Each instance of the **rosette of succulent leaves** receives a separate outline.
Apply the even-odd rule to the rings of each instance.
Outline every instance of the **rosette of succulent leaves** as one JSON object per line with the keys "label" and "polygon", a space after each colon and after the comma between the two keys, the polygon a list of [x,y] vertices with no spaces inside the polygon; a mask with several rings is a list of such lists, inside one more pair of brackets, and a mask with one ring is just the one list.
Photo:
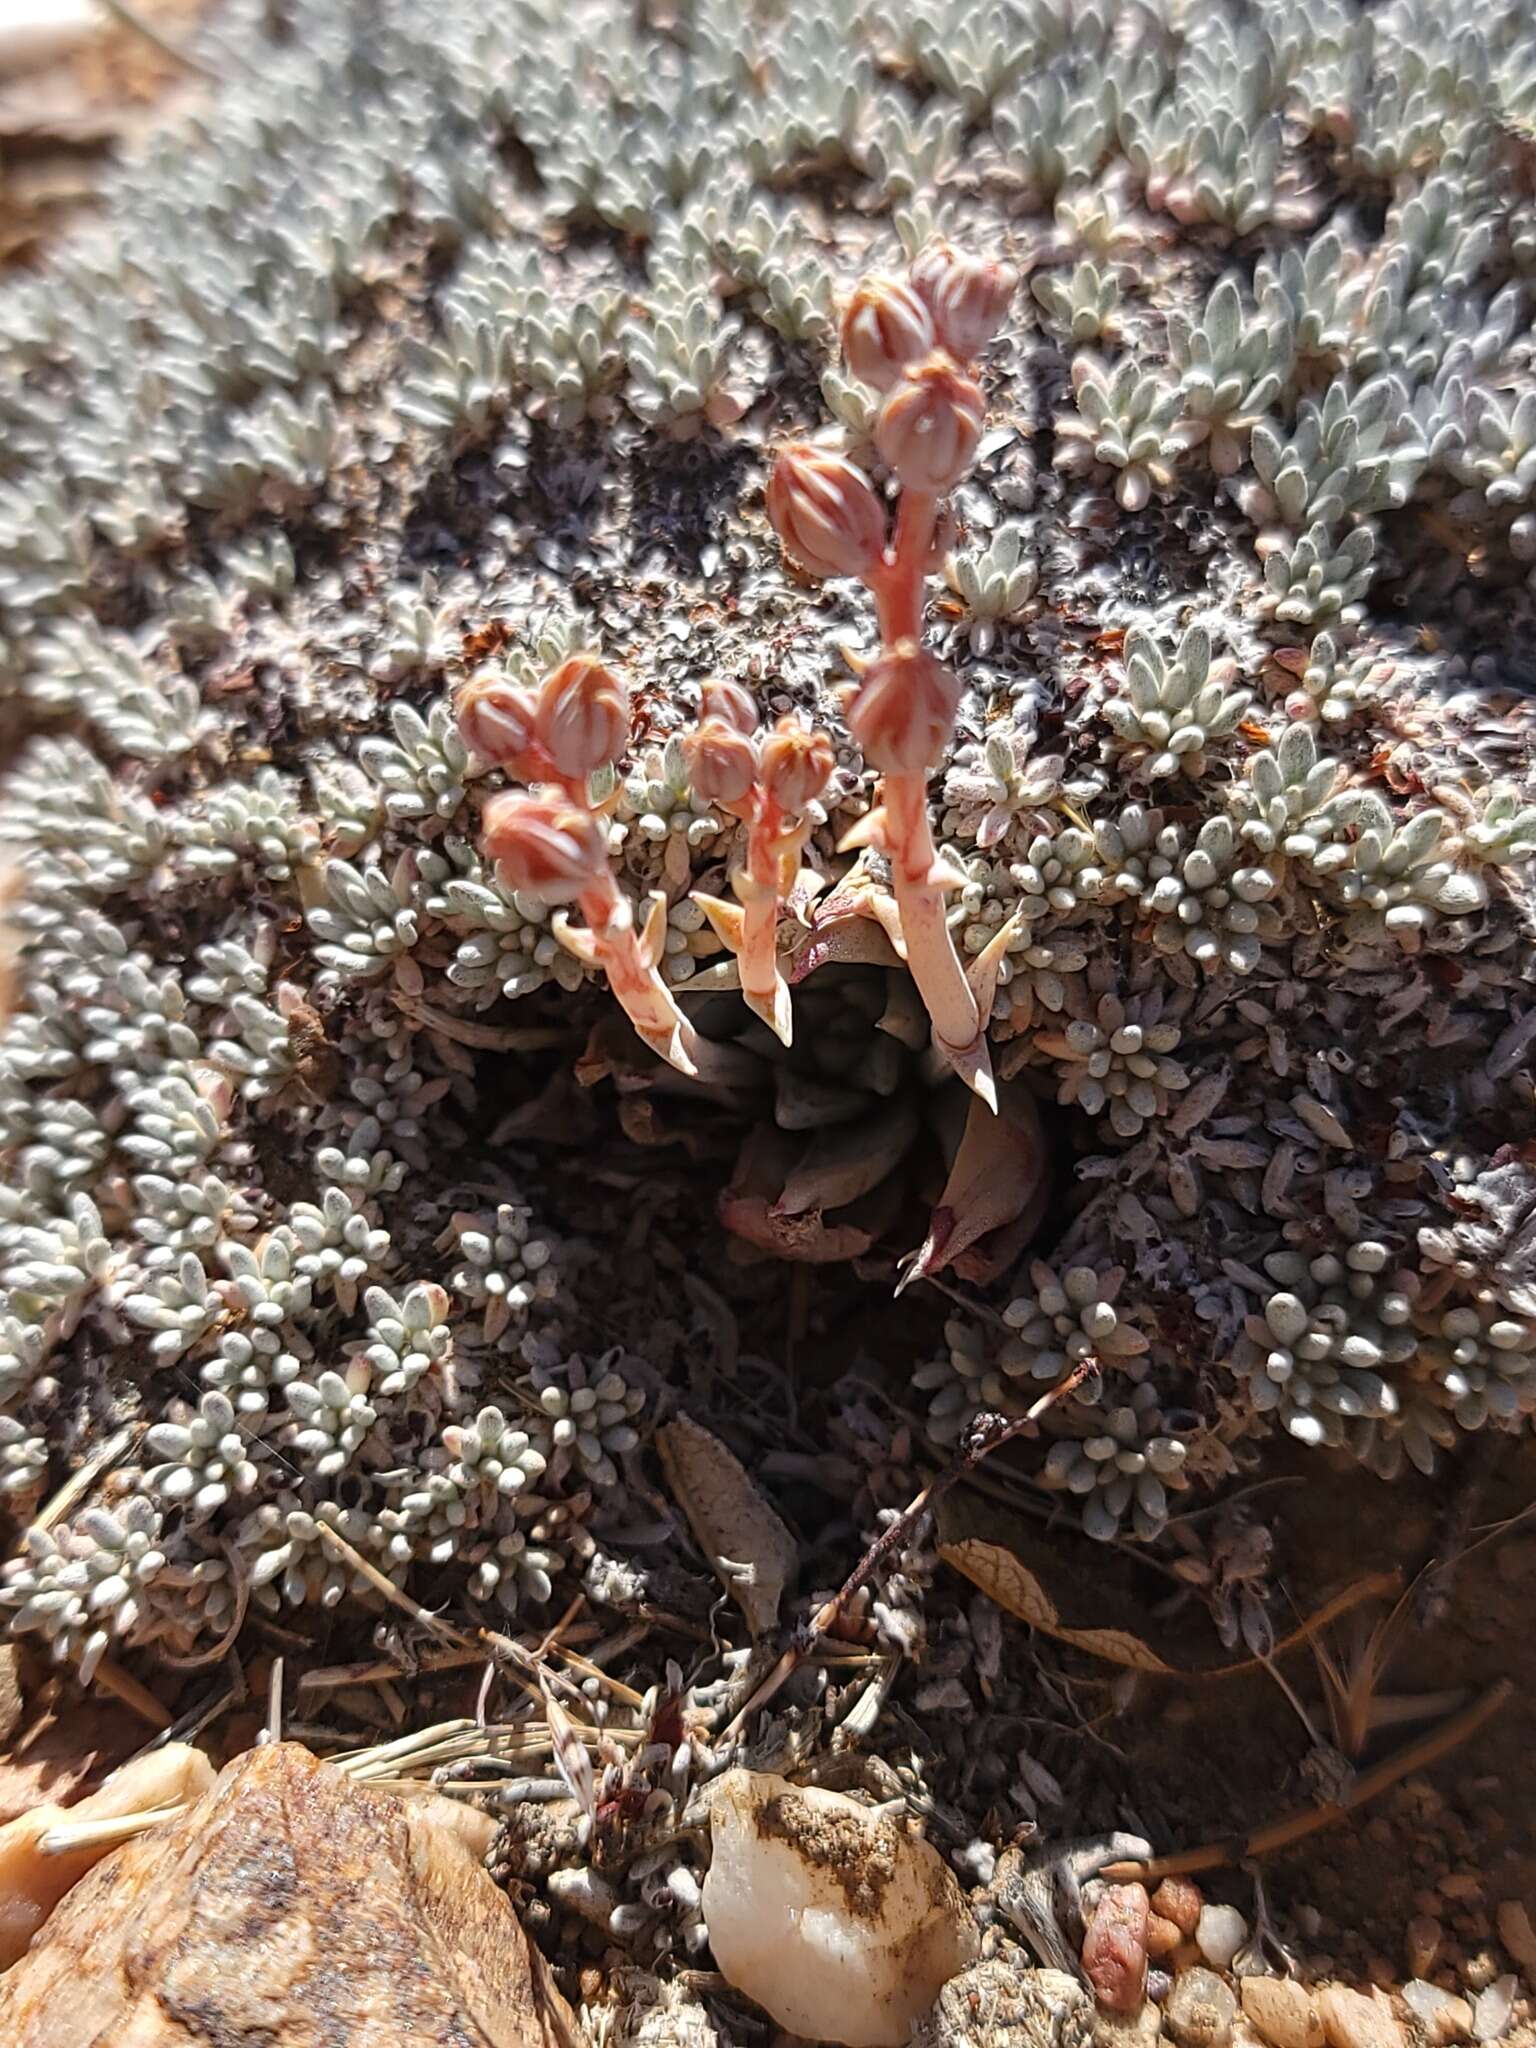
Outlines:
{"label": "rosette of succulent leaves", "polygon": [[[1360,1464],[1361,1486],[1536,1413],[1532,664],[1536,619],[1536,242],[1523,137],[1536,119],[1536,30],[1518,0],[1174,7],[932,1],[897,28],[857,5],[694,5],[659,22],[614,0],[291,2],[278,40],[258,0],[230,0],[194,43],[223,86],[107,179],[98,215],[0,286],[0,846],[6,865],[0,1057],[0,1460],[14,1537],[0,1604],[65,1661],[203,1655],[250,1608],[378,1614],[376,1574],[434,1605],[546,1623],[584,1577],[594,1600],[645,1581],[611,1549],[653,1516],[652,1430],[685,1385],[678,1311],[642,1299],[702,1300],[728,1224],[744,1259],[818,1257],[831,1285],[878,1290],[914,1241],[900,1201],[919,1130],[939,1130],[955,1164],[954,1257],[949,1337],[887,1370],[887,1393],[940,1460],[974,1409],[1035,1396],[1062,1362],[1096,1361],[1055,1434],[1008,1451],[1104,1534],[1157,1542],[1173,1503],[1289,1436]],[[927,642],[957,677],[955,734],[929,792],[956,951],[996,972],[992,1055],[1004,1096],[1042,1112],[1054,1201],[983,1217],[959,1145],[967,1105],[934,1066],[882,905],[879,856],[838,850],[875,791],[842,716],[843,664],[875,644],[860,587],[787,568],[762,509],[772,443],[833,436],[886,487],[868,440],[873,403],[837,367],[838,302],[868,272],[900,274],[933,237],[1037,273],[977,366],[988,418],[925,593]],[[545,1143],[572,1101],[639,1141],[666,1132],[667,1082],[547,903],[514,890],[479,851],[481,808],[503,782],[463,745],[454,703],[476,675],[531,688],[577,648],[594,648],[627,679],[628,742],[583,794],[669,999],[736,1057],[720,1116],[771,1128],[750,1178],[706,1148],[687,1172],[694,1224],[654,1270],[598,1178],[576,1192]],[[800,1018],[792,1069],[733,994],[736,968],[694,898],[728,899],[746,828],[688,782],[704,683],[830,734],[836,756],[777,927]],[[24,1535],[37,1506],[122,1422],[130,1444],[64,1516]]]}

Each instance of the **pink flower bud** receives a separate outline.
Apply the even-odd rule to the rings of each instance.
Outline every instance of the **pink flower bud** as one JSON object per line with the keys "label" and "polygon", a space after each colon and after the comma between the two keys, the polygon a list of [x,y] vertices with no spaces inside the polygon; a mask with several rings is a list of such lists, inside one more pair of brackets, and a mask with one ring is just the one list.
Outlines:
{"label": "pink flower bud", "polygon": [[466,746],[482,760],[500,765],[522,780],[536,780],[545,766],[535,735],[537,700],[533,692],[515,685],[505,677],[486,672],[471,677],[460,692],[457,704],[458,730]]}
{"label": "pink flower bud", "polygon": [[874,438],[879,455],[907,488],[931,494],[946,492],[962,479],[974,458],[984,420],[984,399],[979,387],[948,355],[937,351],[920,364],[908,369],[886,396],[875,425]]}
{"label": "pink flower bud", "polygon": [[800,813],[822,793],[836,763],[831,740],[825,732],[805,725],[789,715],[779,719],[762,749],[761,779],[764,787],[787,813]]}
{"label": "pink flower bud", "polygon": [[704,684],[702,690],[702,715],[704,719],[719,718],[739,732],[749,736],[756,731],[759,721],[758,708],[750,692],[741,683],[720,679],[712,679]]}
{"label": "pink flower bud", "polygon": [[505,790],[488,801],[482,815],[482,845],[508,887],[548,904],[571,902],[603,874],[607,861],[607,838],[601,823],[588,812],[560,796]]}
{"label": "pink flower bud", "polygon": [[952,731],[961,691],[955,675],[915,640],[906,638],[879,655],[866,671],[848,712],[848,728],[869,762],[884,773],[921,773],[938,764]]}
{"label": "pink flower bud", "polygon": [[897,279],[877,274],[864,278],[855,289],[844,311],[841,332],[842,352],[847,369],[856,378],[882,391],[890,387],[906,367],[926,357],[935,346],[934,330],[928,309],[914,291]]}
{"label": "pink flower bud", "polygon": [[1017,270],[1009,263],[971,257],[940,241],[930,244],[912,264],[909,274],[910,288],[929,310],[938,345],[962,363],[971,362],[999,330],[1020,279]]}
{"label": "pink flower bud", "polygon": [[626,686],[605,664],[590,654],[576,654],[564,661],[547,677],[539,690],[536,731],[539,740],[558,774],[574,779],[583,779],[617,759],[628,742],[629,710]]}
{"label": "pink flower bud", "polygon": [[768,514],[787,551],[813,575],[865,576],[878,564],[885,542],[885,513],[866,475],[845,458],[806,443],[795,443],[779,451],[766,493]]}
{"label": "pink flower bud", "polygon": [[757,749],[752,739],[718,714],[707,717],[685,742],[693,788],[705,801],[735,806],[744,800],[758,777]]}

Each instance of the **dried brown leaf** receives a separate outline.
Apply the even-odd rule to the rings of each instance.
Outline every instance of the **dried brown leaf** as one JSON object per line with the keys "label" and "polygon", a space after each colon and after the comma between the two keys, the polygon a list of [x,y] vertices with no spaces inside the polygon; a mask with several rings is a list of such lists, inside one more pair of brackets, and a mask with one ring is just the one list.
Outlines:
{"label": "dried brown leaf", "polygon": [[658,1430],[656,1440],[668,1484],[715,1573],[740,1608],[755,1639],[776,1627],[781,1599],[798,1566],[796,1541],[740,1462],[718,1438],[684,1414]]}

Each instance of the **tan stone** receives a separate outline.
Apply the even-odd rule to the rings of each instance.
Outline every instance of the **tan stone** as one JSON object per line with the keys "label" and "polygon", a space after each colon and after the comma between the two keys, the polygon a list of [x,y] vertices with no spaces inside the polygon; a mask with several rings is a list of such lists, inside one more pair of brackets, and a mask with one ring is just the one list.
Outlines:
{"label": "tan stone", "polygon": [[1294,1979],[1254,1976],[1240,1979],[1240,1992],[1245,2015],[1272,2048],[1323,2048],[1324,2029],[1312,1992]]}
{"label": "tan stone", "polygon": [[1151,1895],[1151,1910],[1162,1918],[1172,1921],[1186,1938],[1194,1936],[1204,1901],[1199,1887],[1187,1877],[1165,1877]]}
{"label": "tan stone", "polygon": [[1172,1955],[1179,1947],[1184,1938],[1177,1924],[1153,1912],[1149,1915],[1146,1937],[1146,1951],[1150,1959],[1159,1960]]}
{"label": "tan stone", "polygon": [[1318,1988],[1315,1995],[1318,2009],[1329,2048],[1405,2048],[1406,2033],[1387,2001],[1366,1995],[1339,1984],[1328,1984]]}
{"label": "tan stone", "polygon": [[0,1970],[6,1970],[24,1954],[38,1930],[66,1893],[115,1847],[111,1835],[61,1851],[46,1851],[43,1842],[55,1829],[110,1822],[157,1807],[173,1807],[201,1797],[214,1782],[213,1768],[203,1753],[185,1744],[169,1744],[131,1761],[110,1776],[96,1792],[67,1810],[55,1803],[42,1804],[0,1826]]}
{"label": "tan stone", "polygon": [[1203,1966],[1179,1974],[1163,2007],[1163,2028],[1185,2048],[1229,2048],[1238,2008],[1236,1996],[1223,1978]]}
{"label": "tan stone", "polygon": [[1093,2025],[1092,2048],[1154,2048],[1161,2038],[1161,2011],[1152,2000],[1146,1999],[1135,2012],[1124,2013],[1098,2009]]}
{"label": "tan stone", "polygon": [[211,2042],[271,2042],[285,2048],[582,2048],[574,2021],[506,1901],[460,1838],[424,1809],[355,1783],[294,1744],[251,1751],[231,1764],[194,1807],[114,1851],[67,1894],[27,1956],[0,1982],[0,2040],[9,2048],[207,2048]]}
{"label": "tan stone", "polygon": [[1437,2048],[1446,2048],[1449,2043],[1467,2038],[1473,2032],[1474,2014],[1469,2001],[1425,1980],[1416,1978],[1406,1983],[1401,1990],[1402,2001],[1423,2026],[1429,2041]]}

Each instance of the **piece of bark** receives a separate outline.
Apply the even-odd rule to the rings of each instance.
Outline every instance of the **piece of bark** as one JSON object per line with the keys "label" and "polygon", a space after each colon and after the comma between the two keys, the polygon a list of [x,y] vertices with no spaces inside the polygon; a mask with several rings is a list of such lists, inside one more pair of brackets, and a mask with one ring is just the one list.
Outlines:
{"label": "piece of bark", "polygon": [[29,1953],[0,1983],[0,2039],[10,2048],[217,2048],[258,2041],[282,2048],[583,2048],[575,2022],[505,1900],[459,1837],[421,1808],[353,1782],[294,1744],[252,1750],[231,1764],[195,1807],[109,1855],[65,1897]]}

